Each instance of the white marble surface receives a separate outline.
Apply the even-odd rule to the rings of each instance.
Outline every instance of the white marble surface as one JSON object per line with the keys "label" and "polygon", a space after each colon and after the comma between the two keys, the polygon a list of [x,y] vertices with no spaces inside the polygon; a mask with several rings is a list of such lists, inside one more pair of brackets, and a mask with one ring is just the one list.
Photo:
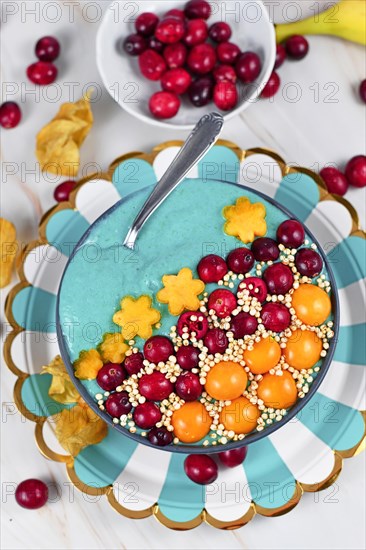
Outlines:
{"label": "white marble surface", "polygon": [[[63,466],[46,460],[38,452],[34,443],[32,423],[21,418],[20,413],[13,413],[12,396],[14,377],[3,365],[2,370],[2,431],[1,462],[2,484],[2,545],[4,549],[169,548],[295,549],[364,549],[366,544],[364,524],[365,510],[365,455],[345,462],[344,469],[335,486],[318,495],[307,494],[290,514],[274,519],[257,517],[251,524],[235,532],[221,532],[204,525],[191,532],[179,533],[167,530],[151,518],[133,522],[115,514],[103,499],[96,503],[86,502],[86,497],[70,488]],[[35,238],[39,216],[54,204],[52,196],[55,183],[36,172],[34,150],[36,133],[56,112],[58,102],[68,100],[70,89],[74,88],[76,100],[86,84],[100,83],[94,56],[95,35],[100,14],[107,8],[108,2],[70,1],[46,2],[2,2],[2,10],[18,12],[5,20],[3,11],[1,46],[1,74],[3,83],[14,83],[16,94],[8,88],[8,96],[1,99],[22,100],[23,122],[16,130],[3,132],[1,138],[1,156],[3,164],[1,191],[1,215],[14,221],[21,241]],[[365,50],[360,46],[329,37],[310,37],[311,52],[301,63],[288,63],[279,70],[284,84],[293,82],[302,95],[296,103],[278,95],[273,102],[262,101],[226,125],[223,136],[245,148],[262,146],[274,149],[288,161],[315,169],[333,161],[343,166],[350,157],[365,151],[365,110],[356,93],[357,86],[365,76]],[[116,156],[132,150],[147,150],[161,141],[184,138],[185,133],[160,130],[135,120],[121,110],[103,89],[101,100],[94,104],[95,125],[82,150],[82,166],[97,162],[104,170]],[[61,95],[56,101],[42,94],[35,98],[25,78],[25,67],[33,61],[33,44],[44,34],[56,34],[62,42],[63,51],[59,62],[58,87],[49,90]],[[62,489],[62,498],[34,513],[18,508],[12,495],[14,485],[26,477],[38,477],[58,483]],[[366,190],[351,190],[347,196],[357,209],[365,227]],[[305,17],[313,2],[301,1],[299,5]],[[276,7],[276,18],[280,20],[285,2],[281,0]],[[39,11],[39,22],[35,23],[35,16],[30,13],[32,7]],[[337,89],[332,104],[325,96]],[[3,340],[7,325],[1,312]],[[319,89],[319,102],[314,97],[314,89]],[[2,305],[8,289],[2,292]],[[16,172],[5,177],[5,170]]]}

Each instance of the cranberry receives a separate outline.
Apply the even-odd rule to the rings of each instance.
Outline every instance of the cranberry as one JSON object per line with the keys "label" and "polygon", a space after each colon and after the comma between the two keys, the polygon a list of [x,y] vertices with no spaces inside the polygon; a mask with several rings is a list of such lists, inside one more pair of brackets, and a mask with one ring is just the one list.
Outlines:
{"label": "cranberry", "polygon": [[250,249],[243,247],[232,250],[227,257],[227,263],[230,270],[237,274],[245,274],[251,270],[254,264],[254,255]]}
{"label": "cranberry", "polygon": [[58,72],[56,67],[53,63],[49,62],[37,61],[39,62],[34,63],[27,68],[27,75],[30,81],[38,85],[47,85],[52,83],[55,81]]}
{"label": "cranberry", "polygon": [[261,93],[261,97],[266,98],[270,98],[274,96],[278,91],[281,83],[279,75],[274,71],[273,71]]}
{"label": "cranberry", "polygon": [[4,102],[0,107],[0,124],[3,128],[8,129],[15,128],[19,124],[22,115],[20,107],[14,102]]}
{"label": "cranberry", "polygon": [[329,192],[342,196],[344,196],[348,190],[349,186],[347,179],[343,173],[334,167],[325,167],[320,171],[320,175],[323,179]]}
{"label": "cranberry", "polygon": [[345,170],[345,174],[348,181],[350,185],[356,187],[361,188],[366,186],[366,156],[362,155],[359,155],[352,158],[348,163]]}
{"label": "cranberry", "polygon": [[282,332],[288,328],[290,324],[291,320],[291,316],[288,308],[284,304],[270,302],[263,306],[261,314],[262,322],[265,328],[274,332]]}
{"label": "cranberry", "polygon": [[288,57],[297,60],[303,59],[307,54],[309,50],[309,44],[306,38],[300,35],[292,35],[286,42],[285,46]]}
{"label": "cranberry", "polygon": [[144,354],[146,359],[152,363],[166,362],[172,354],[174,356],[174,348],[173,344],[170,339],[164,336],[153,336],[146,341],[144,345]]}
{"label": "cranberry", "polygon": [[202,258],[197,267],[198,274],[201,280],[206,283],[216,283],[222,279],[224,275],[228,272],[228,268],[224,259],[219,256],[212,254]]}
{"label": "cranberry", "polygon": [[156,425],[156,423],[161,421],[162,414],[159,408],[155,403],[149,402],[145,402],[145,403],[137,405],[134,411],[133,415],[133,419],[137,426],[143,429],[149,429]]}
{"label": "cranberry", "polygon": [[281,243],[288,248],[297,248],[301,246],[304,242],[305,238],[305,233],[304,228],[300,222],[294,219],[290,219],[285,221],[280,224],[277,230],[277,240]]}
{"label": "cranberry", "polygon": [[176,9],[171,9],[165,14],[164,18],[167,17],[175,17],[184,20],[185,18],[184,10]]}
{"label": "cranberry", "polygon": [[237,307],[237,303],[235,295],[231,291],[224,289],[219,289],[212,292],[209,297],[208,302],[208,310],[214,310],[218,317],[223,318],[229,316],[233,310]]}
{"label": "cranberry", "polygon": [[198,79],[194,81],[190,87],[188,92],[190,101],[194,106],[199,107],[207,105],[211,100],[213,96],[213,80],[209,77],[204,77]]}
{"label": "cranberry", "polygon": [[242,339],[246,335],[251,335],[257,330],[258,324],[257,318],[253,316],[246,312],[241,312],[232,318],[231,325],[231,329],[236,339]]}
{"label": "cranberry", "polygon": [[135,27],[137,32],[142,35],[147,37],[153,35],[156,27],[160,19],[154,13],[150,12],[144,12],[138,16],[135,22]]}
{"label": "cranberry", "polygon": [[221,63],[233,65],[236,61],[241,52],[240,48],[236,44],[229,42],[223,42],[225,43],[220,43],[217,47],[216,51],[218,59]]}
{"label": "cranberry", "polygon": [[35,54],[37,58],[41,61],[45,61],[50,62],[54,61],[59,55],[60,51],[60,45],[57,39],[51,36],[45,36],[38,40],[36,44],[35,50]]}
{"label": "cranberry", "polygon": [[237,76],[235,71],[233,67],[230,65],[220,65],[214,69],[213,75],[216,82],[228,81],[233,83],[235,84],[237,80]]}
{"label": "cranberry", "polygon": [[203,0],[190,0],[185,7],[185,16],[189,19],[203,19],[207,20],[211,14],[211,6],[207,1]]}
{"label": "cranberry", "polygon": [[161,42],[154,36],[152,36],[147,39],[147,47],[152,50],[156,51],[158,53],[163,53],[164,51],[165,45]]}
{"label": "cranberry", "polygon": [[57,202],[61,202],[69,200],[69,197],[74,188],[75,188],[76,182],[72,180],[68,180],[64,182],[63,182],[56,187],[54,191],[54,198]]}
{"label": "cranberry", "polygon": [[359,94],[362,101],[366,103],[366,79],[364,79],[361,83],[359,89]]}
{"label": "cranberry", "polygon": [[191,49],[188,55],[187,62],[188,67],[195,73],[200,74],[204,74],[208,73],[212,71],[215,65],[216,61],[216,56],[215,49],[209,44],[199,44]]}
{"label": "cranberry", "polygon": [[177,361],[181,368],[185,370],[190,370],[197,367],[199,362],[199,350],[195,347],[190,345],[188,346],[183,346],[179,348],[176,354]]}
{"label": "cranberry", "polygon": [[279,250],[276,241],[270,238],[263,237],[255,240],[252,244],[251,250],[254,256],[255,260],[262,262],[274,261],[278,259],[279,255]]}
{"label": "cranberry", "polygon": [[131,56],[139,56],[146,50],[147,46],[146,40],[143,36],[136,34],[132,34],[127,36],[123,44],[123,48],[126,53]]}
{"label": "cranberry", "polygon": [[208,36],[208,30],[206,22],[201,19],[195,19],[187,22],[186,33],[184,39],[185,44],[189,47],[192,47],[199,44],[205,42]]}
{"label": "cranberry", "polygon": [[124,369],[121,365],[112,363],[107,363],[100,369],[97,375],[97,381],[100,387],[106,391],[110,391],[114,390],[121,385],[123,381],[126,377],[126,373]]}
{"label": "cranberry", "polygon": [[281,44],[277,44],[276,51],[276,57],[275,62],[274,69],[276,69],[283,65],[284,61],[285,61],[287,56],[285,47]]}
{"label": "cranberry", "polygon": [[227,42],[228,42],[232,34],[232,31],[230,26],[225,22],[222,21],[220,22],[215,23],[210,27],[209,31],[209,35],[212,40],[218,43]]}
{"label": "cranberry", "polygon": [[162,56],[155,51],[149,49],[142,53],[139,58],[139,62],[140,70],[144,77],[150,80],[154,81],[159,80],[162,76],[166,69],[166,64]]}
{"label": "cranberry", "polygon": [[107,411],[111,416],[115,418],[119,418],[123,415],[129,414],[132,409],[132,405],[129,400],[129,396],[127,392],[123,391],[124,392],[117,392],[113,393],[109,396],[105,402],[105,407]]}
{"label": "cranberry", "polygon": [[138,374],[143,367],[144,356],[141,352],[137,352],[130,355],[126,357],[123,365],[129,376],[131,376],[134,374]]}
{"label": "cranberry", "polygon": [[172,383],[166,378],[164,374],[158,371],[155,371],[151,374],[143,375],[139,381],[139,390],[141,394],[148,399],[154,401],[160,401],[169,397],[169,396],[173,391],[174,388]]}
{"label": "cranberry", "polygon": [[238,466],[242,464],[247,454],[247,447],[246,446],[237,449],[229,450],[218,453],[218,457],[220,461],[226,466],[232,468]]}
{"label": "cranberry", "polygon": [[169,68],[173,69],[181,67],[184,65],[187,55],[187,48],[181,43],[177,43],[166,46],[164,53],[164,57]]}
{"label": "cranberry", "polygon": [[203,485],[207,485],[214,482],[217,478],[218,474],[218,467],[214,460],[208,455],[200,454],[191,454],[186,457],[184,464],[184,468],[185,472],[189,479],[198,484]]}
{"label": "cranberry", "polygon": [[268,267],[263,274],[263,278],[266,284],[270,294],[283,295],[287,293],[290,289],[292,287],[294,278],[291,269],[287,266],[281,263],[277,263]]}
{"label": "cranberry", "polygon": [[173,69],[166,72],[163,76],[161,82],[162,87],[165,91],[174,93],[180,95],[186,92],[190,85],[192,81],[192,77],[185,69],[181,68]]}
{"label": "cranberry", "polygon": [[312,249],[302,248],[296,254],[295,259],[295,263],[296,267],[300,274],[308,277],[312,278],[320,274],[322,270],[323,266],[323,261],[319,253]]}
{"label": "cranberry", "polygon": [[48,499],[48,488],[46,484],[42,481],[37,479],[28,479],[21,482],[17,487],[15,493],[15,498],[17,503],[21,506],[27,509],[36,509],[40,508],[45,505]]}
{"label": "cranberry", "polygon": [[181,337],[186,331],[183,329],[188,328],[188,334],[191,336],[194,332],[197,339],[202,339],[206,334],[208,330],[208,322],[206,317],[202,313],[195,311],[189,311],[182,314],[178,319],[177,328],[178,333]]}
{"label": "cranberry", "polygon": [[261,303],[265,301],[268,293],[267,287],[263,279],[256,277],[249,277],[239,284],[238,291],[241,291],[245,289],[249,290],[249,295],[256,298]]}
{"label": "cranberry", "polygon": [[223,81],[216,84],[214,88],[214,92],[213,96],[216,106],[223,111],[228,111],[233,109],[237,105],[238,101],[238,92],[236,86],[233,82]]}
{"label": "cranberry", "polygon": [[178,396],[188,402],[197,400],[202,392],[202,386],[198,376],[190,372],[187,372],[182,374],[178,377],[175,385],[175,389]]}
{"label": "cranberry", "polygon": [[244,83],[250,83],[254,81],[259,75],[261,71],[261,62],[259,56],[253,52],[248,51],[241,54],[237,59],[235,67],[238,78]]}
{"label": "cranberry", "polygon": [[150,442],[154,445],[159,446],[166,446],[172,443],[173,441],[173,436],[172,432],[169,432],[165,426],[159,428],[155,427],[150,430],[148,434],[148,438]]}
{"label": "cranberry", "polygon": [[158,40],[165,44],[169,44],[179,42],[183,37],[185,33],[185,29],[184,22],[180,19],[173,17],[168,17],[160,21],[157,26],[155,31],[155,35]]}
{"label": "cranberry", "polygon": [[149,108],[152,114],[157,118],[164,119],[168,119],[174,117],[178,113],[180,106],[180,102],[179,98],[176,94],[169,92],[162,91],[164,92],[157,92],[151,96],[149,103]]}
{"label": "cranberry", "polygon": [[229,342],[225,332],[221,329],[217,328],[214,328],[209,330],[204,338],[204,345],[207,347],[210,354],[214,354],[218,353],[223,354],[226,350],[228,346]]}

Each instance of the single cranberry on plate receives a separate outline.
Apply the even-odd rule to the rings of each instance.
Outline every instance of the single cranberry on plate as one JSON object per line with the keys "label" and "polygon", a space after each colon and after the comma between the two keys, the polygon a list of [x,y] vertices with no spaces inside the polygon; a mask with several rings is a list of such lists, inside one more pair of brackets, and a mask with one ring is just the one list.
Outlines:
{"label": "single cranberry on plate", "polygon": [[197,339],[202,339],[206,334],[208,330],[208,321],[204,314],[198,311],[188,311],[181,314],[178,320],[177,327],[178,334],[182,336],[185,332],[190,335],[194,333]]}
{"label": "single cranberry on plate", "polygon": [[263,278],[270,294],[283,295],[287,293],[292,287],[294,280],[293,274],[291,270],[288,266],[281,263],[277,263],[270,266],[265,270],[263,274]]}
{"label": "single cranberry on plate", "polygon": [[220,452],[217,455],[221,463],[228,467],[232,468],[238,466],[242,464],[246,457],[248,448],[244,446],[239,448]]}
{"label": "single cranberry on plate", "polygon": [[206,74],[212,71],[215,65],[216,61],[216,56],[215,49],[209,44],[200,44],[193,47],[190,51],[187,58],[187,64],[190,70],[197,74]]}
{"label": "single cranberry on plate", "polygon": [[249,272],[252,268],[254,264],[254,257],[253,252],[249,249],[245,247],[241,247],[235,249],[231,251],[227,257],[227,264],[230,270],[237,274],[245,274]]}
{"label": "single cranberry on plate", "polygon": [[137,32],[142,35],[147,37],[153,35],[157,25],[159,21],[159,19],[157,15],[151,12],[144,12],[138,16],[135,22],[135,27]]}
{"label": "single cranberry on plate", "polygon": [[359,89],[359,93],[360,97],[365,104],[366,102],[366,79],[364,79],[360,84]]}
{"label": "single cranberry on plate", "polygon": [[237,80],[237,76],[235,71],[233,67],[232,66],[227,64],[228,65],[220,65],[215,68],[213,72],[213,76],[216,83],[227,81],[231,82],[235,84]]}
{"label": "single cranberry on plate", "polygon": [[217,289],[210,294],[208,301],[208,310],[214,310],[216,315],[221,318],[228,317],[237,306],[237,301],[235,295],[231,291],[224,289]]}
{"label": "single cranberry on plate", "polygon": [[174,17],[167,17],[160,21],[157,26],[155,30],[155,34],[156,38],[165,44],[169,44],[178,42],[182,39],[185,34],[185,27],[184,23],[181,19]]}
{"label": "single cranberry on plate", "polygon": [[323,266],[323,261],[319,253],[312,249],[308,248],[301,248],[296,254],[295,259],[295,263],[296,267],[300,274],[311,278],[315,277],[321,273]]}
{"label": "single cranberry on plate", "polygon": [[155,426],[162,418],[162,414],[159,408],[155,403],[150,402],[146,402],[136,406],[133,413],[133,419],[137,426],[143,429],[149,429]]}
{"label": "single cranberry on plate", "polygon": [[270,98],[274,96],[278,91],[281,83],[279,75],[274,71],[273,71],[261,93],[261,97],[266,98]]}
{"label": "single cranberry on plate", "polygon": [[165,45],[154,36],[152,36],[147,38],[147,48],[155,51],[158,53],[163,53],[164,51]]}
{"label": "single cranberry on plate", "polygon": [[237,105],[239,97],[238,95],[238,91],[235,84],[229,81],[223,81],[216,84],[214,88],[213,96],[214,102],[219,109],[223,111],[228,111],[233,109]]}
{"label": "single cranberry on plate", "polygon": [[165,47],[163,55],[165,60],[167,64],[170,69],[175,69],[183,66],[186,60],[187,54],[187,49],[185,45],[180,42],[173,44],[171,44]]}
{"label": "single cranberry on plate", "polygon": [[107,363],[100,369],[97,375],[97,382],[100,387],[106,391],[111,391],[115,389],[122,384],[126,377],[126,373],[124,369],[121,365],[112,363]]}
{"label": "single cranberry on plate", "polygon": [[305,37],[301,35],[294,35],[287,39],[285,44],[286,52],[289,58],[296,60],[302,59],[308,54],[309,48],[309,44]]}
{"label": "single cranberry on plate", "polygon": [[251,250],[254,256],[255,260],[262,262],[275,261],[279,258],[279,250],[276,241],[270,238],[262,237],[254,240],[251,247]]}
{"label": "single cranberry on plate", "polygon": [[139,380],[139,391],[141,395],[152,401],[161,401],[169,397],[169,395],[173,392],[174,388],[173,384],[166,378],[164,374],[158,371],[155,371],[151,374],[147,374],[142,376]]}
{"label": "single cranberry on plate", "polygon": [[162,447],[171,444],[173,441],[173,436],[172,432],[169,432],[166,427],[163,426],[159,428],[155,427],[150,430],[148,434],[148,439],[153,445]]}
{"label": "single cranberry on plate", "polygon": [[172,92],[179,95],[184,94],[192,83],[192,78],[190,74],[186,70],[182,68],[178,68],[176,69],[172,69],[165,72],[161,80],[162,89],[168,92]]}
{"label": "single cranberry on plate", "polygon": [[142,53],[139,57],[139,64],[140,70],[143,76],[148,79],[154,81],[159,80],[162,76],[166,69],[166,64],[164,58],[154,50],[148,49]]}
{"label": "single cranberry on plate", "polygon": [[274,69],[278,69],[279,67],[283,65],[284,61],[285,61],[287,56],[285,46],[284,48],[283,44],[277,44],[276,51],[276,57],[275,62]]}
{"label": "single cranberry on plate", "polygon": [[210,354],[214,354],[218,353],[223,354],[226,350],[229,343],[228,339],[224,330],[218,328],[209,329],[204,339],[204,344],[207,348]]}
{"label": "single cranberry on plate", "polygon": [[21,110],[17,103],[8,101],[1,104],[0,109],[0,124],[3,128],[7,129],[11,129],[16,127],[19,123],[22,115]]}
{"label": "single cranberry on plate", "polygon": [[199,353],[200,353],[199,349],[191,345],[186,346],[181,346],[176,353],[177,362],[183,370],[190,370],[197,367],[199,362]]}
{"label": "single cranberry on plate", "polygon": [[262,322],[265,328],[274,332],[282,332],[288,328],[290,324],[291,320],[291,316],[288,308],[284,304],[270,302],[264,305],[262,309],[261,314]]}
{"label": "single cranberry on plate", "polygon": [[129,400],[129,396],[127,392],[117,392],[113,393],[109,396],[105,402],[105,407],[107,411],[111,416],[115,418],[119,418],[123,415],[129,414],[132,409],[132,405]]}
{"label": "single cranberry on plate", "polygon": [[35,54],[37,58],[41,61],[45,61],[50,62],[54,61],[60,54],[60,45],[58,41],[55,37],[50,36],[46,36],[39,39],[36,44],[35,49]]}
{"label": "single cranberry on plate", "polygon": [[174,355],[174,348],[173,344],[170,339],[164,336],[153,336],[145,342],[143,350],[145,358],[152,363],[158,364],[160,362],[166,362],[170,356]]}
{"label": "single cranberry on plate", "polygon": [[15,493],[15,498],[17,503],[24,508],[34,510],[43,507],[46,503],[48,499],[48,488],[46,484],[42,481],[38,479],[28,479],[21,482],[17,487]]}
{"label": "single cranberry on plate", "polygon": [[358,188],[362,188],[366,186],[366,155],[359,155],[354,157],[348,162],[345,170],[345,174],[348,181],[350,185]]}
{"label": "single cranberry on plate", "polygon": [[199,78],[192,83],[190,87],[188,92],[189,98],[192,104],[197,107],[201,107],[206,105],[212,100],[213,94],[214,83],[211,77],[210,76]]}
{"label": "single cranberry on plate", "polygon": [[233,332],[235,339],[242,339],[245,335],[249,335],[254,334],[258,327],[258,323],[257,318],[253,316],[246,312],[242,311],[232,318],[230,328],[231,332]]}
{"label": "single cranberry on plate", "polygon": [[199,276],[202,281],[206,283],[216,283],[221,280],[228,271],[227,265],[224,259],[217,255],[211,254],[201,259],[198,265],[197,270]]}
{"label": "single cranberry on plate", "polygon": [[174,117],[178,112],[181,104],[178,96],[171,92],[167,92],[163,91],[161,92],[157,92],[151,96],[149,103],[149,107],[150,111],[156,118],[163,119],[168,119]]}
{"label": "single cranberry on plate", "polygon": [[234,43],[230,42],[223,42],[218,45],[216,49],[217,57],[220,62],[224,64],[228,64],[233,65],[237,60],[241,52],[240,48]]}
{"label": "single cranberry on plate", "polygon": [[305,231],[303,226],[298,220],[290,219],[286,220],[279,225],[277,229],[277,238],[278,242],[282,244],[286,247],[291,249],[294,248],[298,248],[304,243],[305,237]]}
{"label": "single cranberry on plate", "polygon": [[140,372],[144,365],[143,366],[144,357],[142,353],[140,352],[136,352],[138,353],[133,353],[125,358],[123,365],[129,376],[132,376],[133,374],[137,374]]}
{"label": "single cranberry on plate", "polygon": [[63,182],[56,187],[54,191],[54,198],[57,202],[61,202],[69,200],[70,195],[74,188],[75,188],[76,182],[77,181],[72,180],[68,180]]}
{"label": "single cranberry on plate", "polygon": [[52,83],[56,80],[58,72],[57,67],[53,63],[49,62],[38,61],[38,62],[31,64],[27,69],[27,75],[30,81],[38,85],[47,85]]}
{"label": "single cranberry on plate", "polygon": [[226,22],[220,21],[222,22],[217,22],[212,25],[209,30],[209,36],[214,42],[221,43],[229,41],[232,34],[231,28]]}
{"label": "single cranberry on plate", "polygon": [[175,390],[178,396],[183,399],[187,402],[194,401],[200,397],[203,388],[197,375],[190,372],[187,372],[179,375],[175,384]]}
{"label": "single cranberry on plate", "polygon": [[348,180],[345,176],[341,171],[334,167],[329,166],[324,168],[320,172],[320,176],[322,177],[329,192],[342,196],[344,196],[348,190],[349,186]]}
{"label": "single cranberry on plate", "polygon": [[261,71],[261,61],[258,55],[253,52],[248,51],[241,54],[236,61],[235,68],[238,77],[241,82],[246,83],[250,83],[254,81],[259,75]]}
{"label": "single cranberry on plate", "polygon": [[240,283],[238,288],[238,292],[244,290],[244,289],[248,290],[250,296],[255,297],[261,303],[266,300],[268,294],[268,290],[266,284],[262,278],[256,277],[249,277]]}
{"label": "single cranberry on plate", "polygon": [[184,9],[185,15],[188,19],[203,19],[207,20],[211,14],[211,7],[209,3],[205,0],[190,0],[186,5]]}
{"label": "single cranberry on plate", "polygon": [[184,464],[184,469],[187,476],[190,480],[198,484],[203,485],[207,485],[214,482],[217,478],[218,474],[218,467],[214,460],[208,455],[200,454],[191,454],[186,457]]}
{"label": "single cranberry on plate", "polygon": [[132,34],[127,36],[123,43],[123,48],[126,53],[131,56],[140,56],[147,48],[147,43],[144,37],[138,34]]}
{"label": "single cranberry on plate", "polygon": [[187,22],[185,35],[183,39],[184,43],[189,47],[193,47],[194,46],[205,42],[208,36],[208,29],[207,25],[205,21],[201,19],[194,19]]}

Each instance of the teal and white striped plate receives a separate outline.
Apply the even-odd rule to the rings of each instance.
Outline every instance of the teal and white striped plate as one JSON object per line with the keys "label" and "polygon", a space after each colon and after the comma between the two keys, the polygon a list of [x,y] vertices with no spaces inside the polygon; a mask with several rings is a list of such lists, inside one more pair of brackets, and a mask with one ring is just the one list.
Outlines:
{"label": "teal and white striped plate", "polygon": [[297,417],[273,434],[250,446],[244,465],[233,469],[221,469],[217,480],[212,486],[202,487],[191,482],[183,472],[184,455],[172,454],[138,444],[111,428],[102,443],[88,446],[76,457],[66,456],[55,437],[52,427],[52,416],[65,407],[49,398],[50,375],[39,375],[42,365],[48,364],[59,351],[55,329],[56,294],[67,259],[75,245],[92,222],[122,197],[135,190],[152,184],[158,180],[176,153],[181,142],[168,142],[157,147],[150,153],[131,153],[116,160],[106,174],[98,174],[80,182],[69,202],[60,204],[45,216],[40,225],[40,238],[25,249],[19,271],[21,281],[9,294],[5,311],[13,329],[5,344],[5,357],[9,367],[18,377],[14,397],[24,415],[36,422],[36,439],[42,453],[50,459],[66,463],[69,476],[76,486],[88,494],[104,494],[119,513],[132,518],[154,515],[167,526],[176,529],[190,529],[205,521],[218,528],[240,528],[257,514],[273,516],[287,512],[298,503],[304,491],[316,491],[328,487],[340,473],[343,459],[353,456],[362,449],[365,441],[365,348],[366,332],[365,313],[366,238],[359,226],[357,213],[347,201],[328,194],[320,178],[306,169],[289,167],[277,154],[261,149],[241,150],[233,143],[220,141],[188,177],[217,179],[241,183],[271,196],[305,222],[326,251],[338,285],[340,302],[340,335],[332,365],[320,389]]}

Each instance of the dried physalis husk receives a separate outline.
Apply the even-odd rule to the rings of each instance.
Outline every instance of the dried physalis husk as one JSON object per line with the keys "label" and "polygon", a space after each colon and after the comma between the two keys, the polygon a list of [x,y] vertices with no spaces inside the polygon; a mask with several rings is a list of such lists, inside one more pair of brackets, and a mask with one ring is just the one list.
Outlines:
{"label": "dried physalis husk", "polygon": [[80,161],[80,153],[79,149],[87,136],[93,124],[93,116],[90,104],[90,98],[87,93],[85,97],[74,103],[66,103],[61,106],[57,115],[37,134],[36,151],[36,155],[40,163],[42,170],[59,175],[70,177],[76,177],[79,169]]}
{"label": "dried physalis husk", "polygon": [[89,407],[80,399],[79,403],[70,409],[65,409],[54,416],[55,426],[55,433],[58,440],[61,445],[70,455],[75,456],[87,446],[99,443],[105,438],[108,432],[107,424]]}
{"label": "dried physalis husk", "polygon": [[48,392],[50,397],[56,401],[63,404],[68,404],[77,402],[80,397],[80,395],[71,381],[69,375],[61,357],[58,355],[51,361],[49,365],[43,366],[41,374],[47,373],[52,375],[52,381]]}
{"label": "dried physalis husk", "polygon": [[0,264],[0,288],[7,286],[11,282],[12,270],[13,265],[17,251],[16,232],[15,226],[10,222],[4,218],[0,218],[0,245],[1,249]]}

